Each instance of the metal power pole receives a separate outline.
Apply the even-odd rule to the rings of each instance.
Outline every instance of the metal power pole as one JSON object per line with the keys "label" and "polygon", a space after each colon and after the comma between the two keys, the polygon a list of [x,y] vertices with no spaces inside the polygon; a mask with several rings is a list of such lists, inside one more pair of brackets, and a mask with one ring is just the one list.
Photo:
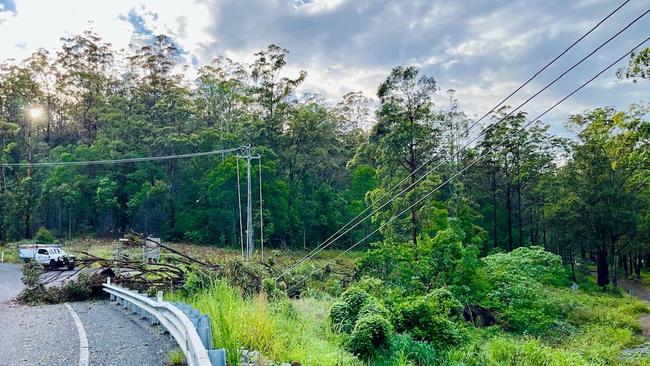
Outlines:
{"label": "metal power pole", "polygon": [[253,232],[252,207],[252,192],[251,169],[251,159],[260,159],[260,154],[254,154],[254,149],[249,146],[246,146],[242,148],[241,154],[237,154],[237,158],[246,159],[247,169],[247,195],[246,218],[246,259],[250,259],[252,256],[254,251]]}
{"label": "metal power pole", "polygon": [[252,204],[251,173],[251,153],[250,148],[247,151],[247,227],[246,231],[247,245],[247,258],[251,258],[253,253],[254,245],[252,235],[253,237],[252,218]]}

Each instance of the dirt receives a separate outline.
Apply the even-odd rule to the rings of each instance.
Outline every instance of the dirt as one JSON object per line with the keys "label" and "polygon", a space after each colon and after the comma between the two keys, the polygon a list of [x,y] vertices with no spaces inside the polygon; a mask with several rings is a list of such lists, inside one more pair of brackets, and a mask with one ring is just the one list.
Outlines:
{"label": "dirt", "polygon": [[[650,290],[644,287],[640,280],[624,279],[619,279],[618,283],[625,291],[650,305]],[[646,314],[639,319],[642,333],[645,338],[650,338],[650,314]]]}
{"label": "dirt", "polygon": [[[639,318],[641,333],[645,339],[645,343],[623,350],[620,356],[624,359],[635,359],[640,357],[643,358],[650,356],[650,314],[645,314]],[[618,285],[631,295],[649,304],[650,304],[650,290],[644,287],[640,280],[632,279],[618,279]]]}

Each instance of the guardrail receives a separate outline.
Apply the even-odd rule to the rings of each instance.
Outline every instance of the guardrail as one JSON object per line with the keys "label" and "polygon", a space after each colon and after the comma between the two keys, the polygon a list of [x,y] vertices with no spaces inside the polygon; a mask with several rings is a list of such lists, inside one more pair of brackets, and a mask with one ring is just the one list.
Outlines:
{"label": "guardrail", "polygon": [[159,324],[163,326],[176,341],[186,358],[188,366],[225,366],[225,351],[221,349],[208,351],[211,347],[211,334],[209,317],[199,313],[185,304],[179,304],[182,309],[171,303],[163,301],[163,291],[158,291],[156,298],[150,298],[143,294],[110,283],[110,276],[103,286],[105,291],[111,295],[109,299],[132,310],[134,314],[138,314],[144,318],[148,318],[151,325]]}

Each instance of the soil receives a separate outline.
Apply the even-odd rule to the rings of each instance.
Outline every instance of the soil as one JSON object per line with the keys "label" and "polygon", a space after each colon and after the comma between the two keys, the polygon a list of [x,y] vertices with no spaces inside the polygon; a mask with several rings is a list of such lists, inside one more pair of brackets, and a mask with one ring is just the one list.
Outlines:
{"label": "soil", "polygon": [[[632,279],[619,279],[618,282],[619,286],[623,288],[627,292],[632,295],[649,304],[650,306],[650,290],[644,287],[640,280]],[[639,319],[643,336],[650,339],[650,314],[646,314]]]}
{"label": "soil", "polygon": [[[624,359],[635,359],[640,357],[644,358],[650,356],[650,314],[645,314],[639,318],[641,333],[646,339],[644,343],[622,351],[620,356]],[[640,280],[636,279],[618,279],[618,285],[631,295],[649,304],[650,304],[650,291],[644,287]]]}

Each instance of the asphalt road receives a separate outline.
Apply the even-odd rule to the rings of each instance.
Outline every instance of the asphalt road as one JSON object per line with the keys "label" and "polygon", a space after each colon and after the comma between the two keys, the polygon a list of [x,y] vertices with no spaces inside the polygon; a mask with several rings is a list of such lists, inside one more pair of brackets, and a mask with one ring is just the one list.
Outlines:
{"label": "asphalt road", "polygon": [[125,312],[113,303],[104,301],[76,303],[56,305],[28,306],[15,304],[9,300],[22,290],[20,265],[0,264],[0,365],[7,366],[19,365],[24,366],[39,365],[48,366],[89,365],[166,365],[168,352],[176,346],[167,334],[159,334],[159,329],[150,327],[147,323]]}
{"label": "asphalt road", "polygon": [[22,264],[12,264],[0,263],[0,303],[5,302],[15,297],[22,290],[23,286],[21,281],[22,269]]}

